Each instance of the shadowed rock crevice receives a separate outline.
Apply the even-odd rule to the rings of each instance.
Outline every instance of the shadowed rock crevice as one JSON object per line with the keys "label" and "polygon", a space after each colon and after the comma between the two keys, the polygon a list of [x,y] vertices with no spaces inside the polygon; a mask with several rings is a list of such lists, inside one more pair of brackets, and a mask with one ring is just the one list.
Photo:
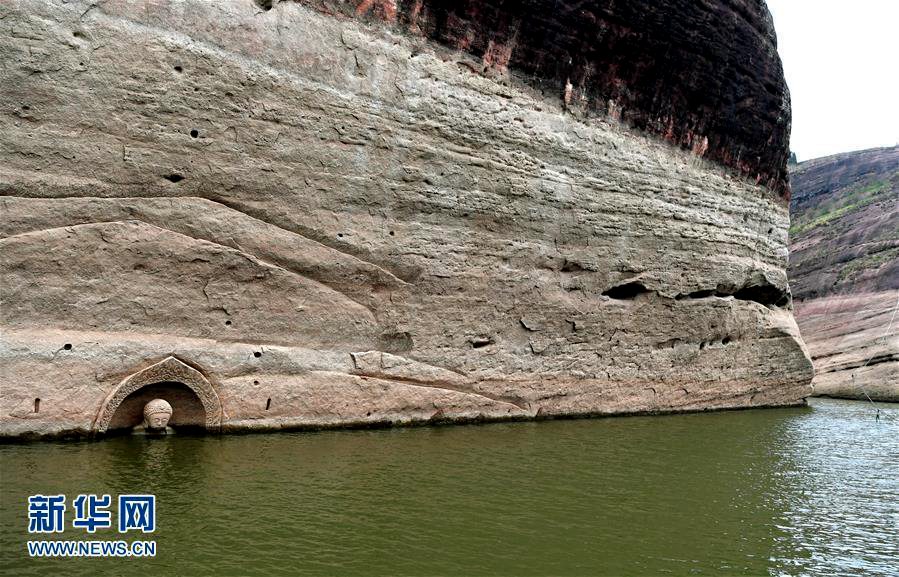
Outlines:
{"label": "shadowed rock crevice", "polygon": [[764,306],[770,306],[779,307],[786,306],[790,301],[790,295],[788,290],[781,289],[772,285],[758,285],[754,286],[746,286],[733,293],[734,297],[739,300],[743,300],[755,302]]}
{"label": "shadowed rock crevice", "polygon": [[[716,297],[722,298],[733,297],[738,300],[755,302],[767,307],[783,307],[789,304],[791,300],[789,290],[780,288],[766,281],[751,281],[737,289],[729,289],[723,285],[718,285],[717,289],[706,289],[674,295],[674,300],[695,300]],[[610,288],[602,292],[603,295],[616,300],[633,300],[641,295],[648,295],[668,299],[657,290],[648,289],[641,281],[630,281]]]}
{"label": "shadowed rock crevice", "polygon": [[711,297],[716,297],[723,298],[731,296],[738,300],[755,302],[764,306],[781,307],[786,306],[790,301],[789,293],[773,286],[754,286],[742,288],[736,291],[716,290],[705,290],[692,292],[685,295],[677,295],[675,300],[701,299]]}
{"label": "shadowed rock crevice", "polygon": [[632,300],[639,295],[649,293],[658,294],[653,291],[651,291],[644,286],[641,282],[635,281],[615,286],[603,292],[602,295],[618,300]]}

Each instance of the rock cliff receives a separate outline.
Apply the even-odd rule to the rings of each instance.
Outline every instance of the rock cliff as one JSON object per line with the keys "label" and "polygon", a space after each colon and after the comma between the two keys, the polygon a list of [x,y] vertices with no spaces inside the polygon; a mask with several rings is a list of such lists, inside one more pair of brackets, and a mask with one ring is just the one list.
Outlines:
{"label": "rock cliff", "polygon": [[0,5],[2,114],[0,118],[0,271],[2,275],[0,435],[98,433],[138,424],[142,400],[163,395],[174,406],[173,425],[236,430],[697,410],[797,404],[810,392],[811,364],[796,327],[786,275],[788,214],[786,169],[789,103],[766,7],[758,0],[650,2],[446,2],[431,0],[156,2],[113,0],[98,3],[19,1]]}
{"label": "rock cliff", "polygon": [[792,175],[790,283],[796,300],[796,315],[803,337],[809,346],[816,369],[814,384],[815,394],[840,397],[899,401],[899,318],[895,318],[899,300],[899,146],[848,153],[807,161],[795,166]]}

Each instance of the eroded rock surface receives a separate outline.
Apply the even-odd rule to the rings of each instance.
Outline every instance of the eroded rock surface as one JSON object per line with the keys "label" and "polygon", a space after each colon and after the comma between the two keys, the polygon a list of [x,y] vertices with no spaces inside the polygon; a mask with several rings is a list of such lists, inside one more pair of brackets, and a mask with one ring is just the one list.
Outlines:
{"label": "eroded rock surface", "polygon": [[803,162],[792,170],[793,193],[792,202],[790,281],[796,301],[796,315],[802,334],[811,351],[816,370],[814,394],[849,398],[899,401],[899,210],[899,146],[848,153]]}
{"label": "eroded rock surface", "polygon": [[218,398],[224,430],[693,410],[795,404],[808,394],[812,368],[794,322],[786,274],[788,214],[783,176],[789,108],[767,11],[757,1],[690,3],[668,10],[589,1],[549,19],[538,1],[511,7],[468,2],[463,10],[435,2],[148,2],[118,0],[99,3],[16,2],[0,6],[3,104],[0,119],[0,283],[2,293],[0,435],[28,435],[95,431],[103,405],[130,377],[171,357],[201,373]]}

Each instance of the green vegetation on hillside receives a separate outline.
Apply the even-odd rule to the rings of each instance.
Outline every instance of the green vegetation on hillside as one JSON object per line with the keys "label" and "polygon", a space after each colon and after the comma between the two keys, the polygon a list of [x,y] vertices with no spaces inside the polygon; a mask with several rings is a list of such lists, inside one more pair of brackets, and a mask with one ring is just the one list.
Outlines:
{"label": "green vegetation on hillside", "polygon": [[[893,183],[885,180],[876,180],[865,185],[849,191],[848,193],[838,198],[833,198],[821,204],[818,208],[795,220],[791,225],[789,230],[790,236],[794,238],[803,233],[832,221],[854,211],[865,207],[880,200],[879,195],[893,188]],[[896,172],[891,180],[895,180],[899,172]]]}
{"label": "green vegetation on hillside", "polygon": [[895,247],[883,251],[872,253],[848,262],[840,271],[837,280],[842,281],[853,278],[863,271],[872,271],[886,263],[899,258],[899,247]]}

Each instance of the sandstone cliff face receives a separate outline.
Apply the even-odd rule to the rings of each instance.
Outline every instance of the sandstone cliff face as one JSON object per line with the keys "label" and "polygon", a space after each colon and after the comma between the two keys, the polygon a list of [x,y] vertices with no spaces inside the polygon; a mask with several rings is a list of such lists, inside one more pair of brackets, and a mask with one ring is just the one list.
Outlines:
{"label": "sandstone cliff face", "polygon": [[439,2],[155,3],[121,0],[97,4],[17,2],[0,6],[3,104],[0,129],[2,382],[0,435],[103,431],[131,425],[146,386],[171,398],[181,422],[223,430],[688,410],[794,404],[808,394],[812,368],[793,319],[786,275],[788,214],[783,174],[790,109],[764,5],[748,0],[643,10],[598,1],[564,9],[556,19],[543,3],[450,5]]}
{"label": "sandstone cliff face", "polygon": [[899,320],[894,317],[899,306],[899,146],[848,153],[804,162],[793,168],[792,175],[790,282],[796,299],[796,315],[803,335],[811,350],[817,373],[813,384],[816,394],[842,397],[899,401]]}

